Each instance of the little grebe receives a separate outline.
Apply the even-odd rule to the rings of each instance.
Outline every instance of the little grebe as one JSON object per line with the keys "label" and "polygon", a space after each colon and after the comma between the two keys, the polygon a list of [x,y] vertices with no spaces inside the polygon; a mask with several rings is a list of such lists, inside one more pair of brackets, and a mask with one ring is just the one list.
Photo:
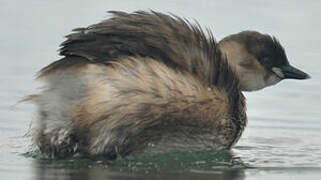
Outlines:
{"label": "little grebe", "polygon": [[37,117],[31,122],[31,133],[35,143],[43,153],[60,157],[77,154],[113,158],[133,154],[215,150],[228,149],[238,141],[247,122],[245,100],[242,91],[257,90],[275,84],[284,79],[309,79],[307,74],[291,66],[288,61],[284,50],[276,38],[253,31],[244,31],[227,37],[217,43],[210,31],[204,32],[198,24],[194,25],[187,21],[176,16],[153,12],[142,12],[129,13],[112,11],[113,17],[88,27],[75,29],[61,45],[60,53],[63,57],[41,70],[38,79],[45,84],[39,94],[31,95],[29,99],[37,105]]}

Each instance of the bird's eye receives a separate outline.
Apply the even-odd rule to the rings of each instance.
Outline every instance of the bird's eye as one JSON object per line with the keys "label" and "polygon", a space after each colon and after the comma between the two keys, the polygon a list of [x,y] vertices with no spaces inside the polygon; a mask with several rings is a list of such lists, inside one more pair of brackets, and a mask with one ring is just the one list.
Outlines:
{"label": "bird's eye", "polygon": [[272,64],[272,62],[269,56],[264,56],[260,59],[262,64],[267,66],[271,66]]}

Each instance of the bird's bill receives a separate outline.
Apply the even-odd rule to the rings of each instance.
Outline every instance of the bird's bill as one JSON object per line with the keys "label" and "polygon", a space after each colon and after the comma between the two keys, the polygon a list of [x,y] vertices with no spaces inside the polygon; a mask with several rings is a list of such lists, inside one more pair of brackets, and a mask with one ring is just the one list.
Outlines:
{"label": "bird's bill", "polygon": [[311,77],[308,74],[290,65],[285,65],[287,66],[277,67],[273,67],[272,70],[276,75],[282,79],[308,79]]}
{"label": "bird's bill", "polygon": [[308,79],[311,77],[308,74],[290,65],[285,66],[281,67],[281,70],[284,76],[284,79]]}

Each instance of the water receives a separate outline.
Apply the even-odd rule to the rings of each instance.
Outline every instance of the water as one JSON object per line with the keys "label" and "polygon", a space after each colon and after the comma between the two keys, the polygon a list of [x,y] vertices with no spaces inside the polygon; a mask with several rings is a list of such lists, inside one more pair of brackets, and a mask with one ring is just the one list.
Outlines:
{"label": "water", "polygon": [[[321,1],[306,2],[302,1],[262,1],[248,0],[237,3],[230,1],[153,1],[149,0],[139,1],[74,1],[0,1],[0,63],[0,173],[1,179],[183,179],[305,179],[321,179],[321,114],[320,110],[321,104],[320,82],[321,50],[321,23],[318,18],[321,14]],[[313,75],[312,79],[304,81],[284,81],[275,86],[258,92],[246,93],[248,108],[248,114],[249,122],[244,134],[238,144],[230,152],[206,152],[189,154],[187,153],[135,158],[131,157],[112,162],[83,159],[74,159],[54,160],[42,159],[32,154],[26,154],[29,149],[29,139],[23,136],[27,131],[34,107],[27,104],[16,104],[24,95],[29,94],[38,86],[33,80],[35,73],[42,67],[59,58],[57,54],[58,45],[63,41],[63,36],[69,33],[71,29],[95,23],[107,17],[106,10],[122,10],[131,12],[140,9],[152,9],[164,12],[171,12],[189,19],[197,19],[201,25],[206,26],[213,30],[216,38],[220,39],[229,34],[248,29],[252,29],[272,34],[278,37],[286,50],[291,63]]]}

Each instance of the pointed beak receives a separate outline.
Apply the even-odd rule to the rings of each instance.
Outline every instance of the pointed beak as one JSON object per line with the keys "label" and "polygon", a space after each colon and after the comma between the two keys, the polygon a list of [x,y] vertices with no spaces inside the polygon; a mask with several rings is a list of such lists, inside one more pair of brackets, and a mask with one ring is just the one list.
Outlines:
{"label": "pointed beak", "polygon": [[311,77],[308,74],[290,65],[285,66],[281,67],[282,72],[283,72],[285,80],[286,79],[308,79]]}
{"label": "pointed beak", "polygon": [[272,67],[272,71],[278,76],[282,79],[308,79],[311,77],[308,74],[290,65],[286,65],[279,68],[274,67],[273,69]]}

